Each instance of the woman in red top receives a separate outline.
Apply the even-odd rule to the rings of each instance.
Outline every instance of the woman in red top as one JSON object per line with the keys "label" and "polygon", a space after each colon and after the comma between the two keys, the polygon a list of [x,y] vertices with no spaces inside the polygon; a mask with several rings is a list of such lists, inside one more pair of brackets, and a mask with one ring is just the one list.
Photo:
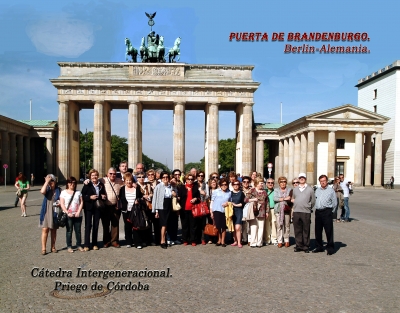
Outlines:
{"label": "woman in red top", "polygon": [[195,219],[192,214],[192,208],[193,204],[200,202],[200,193],[198,189],[198,184],[194,184],[195,177],[190,173],[185,176],[185,184],[180,186],[178,190],[178,199],[181,206],[180,214],[182,227],[182,234],[183,244],[186,245],[190,242],[194,246],[196,246],[197,240],[197,229],[200,225],[201,219]]}

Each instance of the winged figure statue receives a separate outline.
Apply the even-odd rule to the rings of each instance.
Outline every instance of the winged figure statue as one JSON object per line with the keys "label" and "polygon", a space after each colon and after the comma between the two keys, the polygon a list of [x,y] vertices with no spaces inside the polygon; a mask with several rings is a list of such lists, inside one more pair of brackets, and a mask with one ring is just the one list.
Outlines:
{"label": "winged figure statue", "polygon": [[146,16],[150,19],[152,19],[156,16],[156,12],[152,14],[146,13],[145,11]]}

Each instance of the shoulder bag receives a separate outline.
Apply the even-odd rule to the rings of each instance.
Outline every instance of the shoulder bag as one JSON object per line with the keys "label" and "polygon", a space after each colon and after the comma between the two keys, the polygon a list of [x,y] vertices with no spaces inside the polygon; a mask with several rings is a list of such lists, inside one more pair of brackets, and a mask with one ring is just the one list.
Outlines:
{"label": "shoulder bag", "polygon": [[[60,209],[57,216],[57,223],[59,227],[65,227],[68,219],[68,214],[61,209]],[[75,190],[70,200],[66,209],[68,211],[69,208],[72,202],[76,191]]]}
{"label": "shoulder bag", "polygon": [[210,213],[209,209],[207,205],[207,202],[204,201],[197,204],[194,204],[192,207],[192,211],[193,217],[200,217],[205,216]]}
{"label": "shoulder bag", "polygon": [[120,209],[118,210],[122,209],[122,202],[119,197],[119,195],[118,197],[114,189],[112,184],[111,183],[110,179],[107,176],[107,178],[112,189],[116,197],[117,201],[117,209]]}
{"label": "shoulder bag", "polygon": [[218,234],[218,230],[215,225],[211,224],[206,224],[205,228],[204,229],[204,234],[210,236],[217,236]]}
{"label": "shoulder bag", "polygon": [[181,206],[180,206],[179,202],[178,202],[176,197],[173,197],[172,200],[173,211],[177,211],[181,210]]}

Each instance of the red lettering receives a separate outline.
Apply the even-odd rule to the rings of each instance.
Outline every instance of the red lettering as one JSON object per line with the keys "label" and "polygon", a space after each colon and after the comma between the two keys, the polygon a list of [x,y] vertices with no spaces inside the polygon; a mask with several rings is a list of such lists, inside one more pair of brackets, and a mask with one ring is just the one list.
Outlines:
{"label": "red lettering", "polygon": [[254,41],[254,33],[250,33],[249,36],[249,41]]}
{"label": "red lettering", "polygon": [[236,34],[234,33],[230,33],[229,40],[230,41],[232,41],[233,38],[236,38]]}
{"label": "red lettering", "polygon": [[268,34],[266,33],[264,33],[261,39],[261,41],[265,41],[263,40],[268,41]]}
{"label": "red lettering", "polygon": [[256,40],[259,41],[259,38],[261,34],[262,33],[258,32],[254,34],[256,35]]}
{"label": "red lettering", "polygon": [[248,41],[249,40],[248,37],[248,33],[246,32],[244,33],[242,33],[242,41]]}
{"label": "red lettering", "polygon": [[287,41],[293,41],[293,33],[289,33],[288,32]]}

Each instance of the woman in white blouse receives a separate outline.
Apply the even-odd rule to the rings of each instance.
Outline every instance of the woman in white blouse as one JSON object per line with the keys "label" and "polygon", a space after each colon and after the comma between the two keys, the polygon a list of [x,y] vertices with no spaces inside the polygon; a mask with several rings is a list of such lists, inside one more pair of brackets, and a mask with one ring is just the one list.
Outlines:
{"label": "woman in white blouse", "polygon": [[81,245],[81,228],[83,216],[82,210],[83,206],[82,196],[80,191],[76,190],[77,182],[76,178],[72,176],[67,179],[66,189],[61,192],[60,197],[60,202],[61,208],[68,216],[68,220],[66,226],[66,240],[68,252],[73,253],[74,251],[72,248],[72,236],[73,230],[75,230],[76,246],[79,251],[85,251]]}
{"label": "woman in white blouse", "polygon": [[132,173],[128,172],[124,174],[124,179],[125,185],[120,190],[120,194],[119,194],[122,204],[122,212],[124,223],[124,227],[126,243],[126,247],[131,248],[133,243],[137,249],[142,249],[143,241],[144,237],[143,230],[137,230],[133,229],[132,222],[128,221],[129,213],[132,209],[134,205],[139,203],[139,199],[141,199],[143,195],[142,194],[140,188],[135,188],[133,184],[133,178]]}

